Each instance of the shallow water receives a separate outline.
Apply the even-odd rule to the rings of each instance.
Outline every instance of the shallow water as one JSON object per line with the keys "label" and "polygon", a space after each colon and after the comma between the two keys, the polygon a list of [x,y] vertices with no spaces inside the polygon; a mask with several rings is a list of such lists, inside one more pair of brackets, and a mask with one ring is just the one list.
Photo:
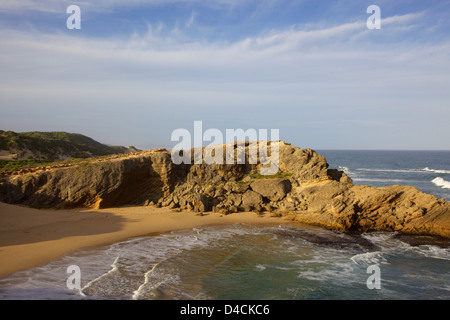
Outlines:
{"label": "shallow water", "polygon": [[[226,226],[197,228],[150,237],[139,238],[89,250],[80,250],[38,267],[14,273],[0,280],[0,299],[218,299],[262,299],[267,300],[290,299],[450,299],[450,241],[423,237],[399,236],[394,233],[372,233],[353,235],[317,229],[284,226],[258,227],[241,224]],[[81,290],[69,290],[65,282],[71,274],[66,272],[69,265],[78,265],[81,271]],[[366,271],[371,264],[379,267],[381,288],[369,290],[366,280],[373,274]]]}

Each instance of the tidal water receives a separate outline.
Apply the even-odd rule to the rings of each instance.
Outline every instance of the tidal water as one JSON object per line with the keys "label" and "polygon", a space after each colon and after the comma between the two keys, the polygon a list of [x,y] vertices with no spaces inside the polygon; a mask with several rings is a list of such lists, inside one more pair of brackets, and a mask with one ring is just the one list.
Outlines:
{"label": "tidal water", "polygon": [[[18,272],[0,280],[0,299],[169,299],[212,299],[216,300],[259,299],[265,300],[294,299],[450,299],[450,251],[448,241],[423,237],[408,237],[382,232],[353,235],[317,229],[281,225],[260,227],[238,224],[229,226],[197,228],[150,237],[138,238],[99,248],[78,251],[38,267]],[[72,274],[67,272],[70,265],[78,265],[80,272],[80,290],[68,289],[67,280]],[[367,268],[374,265],[378,266],[380,289],[370,288],[367,283],[372,274]]]}

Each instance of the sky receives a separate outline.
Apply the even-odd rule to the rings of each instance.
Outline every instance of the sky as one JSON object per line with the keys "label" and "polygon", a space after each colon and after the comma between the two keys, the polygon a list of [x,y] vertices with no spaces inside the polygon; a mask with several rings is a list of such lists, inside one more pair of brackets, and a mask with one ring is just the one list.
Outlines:
{"label": "sky", "polygon": [[[0,129],[16,131],[63,131],[83,134],[105,144],[133,146],[143,149],[172,146],[179,142],[170,140],[173,131],[182,127],[194,133],[194,121],[202,121],[204,131],[210,128],[218,129],[225,134],[225,129],[278,129],[280,139],[302,148],[323,149],[391,149],[450,150],[450,1],[422,0],[190,0],[1,0],[0,5]],[[373,14],[366,11],[371,4],[380,7],[381,29],[369,29],[366,22]],[[66,9],[72,4],[80,8],[80,29],[68,29],[67,23],[73,12]]]}

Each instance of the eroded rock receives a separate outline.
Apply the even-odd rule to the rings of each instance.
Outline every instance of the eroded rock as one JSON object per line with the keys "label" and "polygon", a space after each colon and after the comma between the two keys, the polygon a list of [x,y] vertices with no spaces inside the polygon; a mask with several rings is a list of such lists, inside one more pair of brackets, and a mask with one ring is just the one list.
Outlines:
{"label": "eroded rock", "polygon": [[[56,167],[0,176],[0,201],[15,204],[21,204],[36,208],[71,208],[80,207],[103,208],[132,204],[161,206],[181,210],[203,212],[212,210],[226,214],[242,211],[268,211],[271,215],[283,217],[336,230],[369,231],[374,230],[399,231],[405,233],[438,235],[450,238],[450,203],[408,186],[393,186],[382,188],[354,185],[349,177],[341,171],[330,169],[324,157],[309,149],[303,149],[281,142],[279,146],[280,154],[280,176],[268,177],[257,176],[261,165],[255,164],[200,164],[186,164],[174,165],[169,151],[161,150],[134,153],[128,156],[114,157],[67,167]],[[248,148],[245,156],[248,161]]]}
{"label": "eroded rock", "polygon": [[251,189],[271,201],[279,201],[283,199],[291,190],[291,182],[287,179],[258,179],[250,184]]}

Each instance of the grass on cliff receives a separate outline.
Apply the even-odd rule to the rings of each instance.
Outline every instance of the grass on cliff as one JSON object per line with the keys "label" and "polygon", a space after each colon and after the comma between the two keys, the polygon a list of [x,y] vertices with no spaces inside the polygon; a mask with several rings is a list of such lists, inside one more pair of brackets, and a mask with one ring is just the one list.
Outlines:
{"label": "grass on cliff", "polygon": [[54,162],[50,160],[39,160],[29,159],[27,160],[0,160],[0,172],[15,171],[20,171],[18,170],[33,168],[42,166],[46,166]]}
{"label": "grass on cliff", "polygon": [[38,160],[34,159],[20,160],[0,160],[0,172],[6,172],[17,171],[39,167],[51,166],[62,165],[66,164],[69,165],[78,165],[80,164],[86,166],[93,160],[106,158],[110,156],[103,156],[99,157],[93,157],[88,159],[82,158],[70,158],[72,159],[54,161],[52,160]]}
{"label": "grass on cliff", "polygon": [[[6,131],[0,130],[0,150],[15,150],[19,152],[24,151],[28,151],[35,155],[40,155],[40,160],[50,159],[55,160],[60,159],[59,155],[69,156],[73,158],[86,158],[94,156],[100,156],[127,153],[130,149],[120,146],[111,146],[100,143],[89,137],[79,134],[63,132],[24,132],[18,133],[11,131]],[[33,156],[35,159],[39,156]]]}
{"label": "grass on cliff", "polygon": [[292,173],[288,173],[279,171],[276,174],[272,175],[263,175],[258,172],[249,174],[249,176],[253,179],[257,180],[258,179],[268,179],[283,178],[287,178],[293,175]]}

